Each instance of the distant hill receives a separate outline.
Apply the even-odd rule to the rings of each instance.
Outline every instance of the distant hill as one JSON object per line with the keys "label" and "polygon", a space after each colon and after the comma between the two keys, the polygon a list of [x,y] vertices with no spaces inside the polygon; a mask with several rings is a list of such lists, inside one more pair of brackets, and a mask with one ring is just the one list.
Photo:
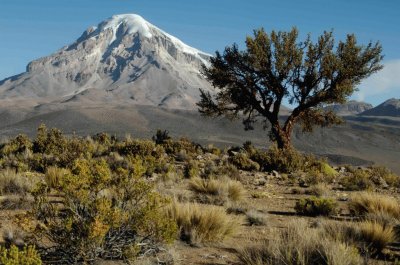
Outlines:
{"label": "distant hill", "polygon": [[352,100],[344,104],[336,104],[328,106],[324,109],[335,111],[334,112],[341,116],[356,115],[366,111],[373,108],[372,104],[366,103]]}
{"label": "distant hill", "polygon": [[396,117],[400,117],[400,99],[393,98],[388,100],[374,108],[365,111],[361,113],[361,115],[366,116],[383,116]]}

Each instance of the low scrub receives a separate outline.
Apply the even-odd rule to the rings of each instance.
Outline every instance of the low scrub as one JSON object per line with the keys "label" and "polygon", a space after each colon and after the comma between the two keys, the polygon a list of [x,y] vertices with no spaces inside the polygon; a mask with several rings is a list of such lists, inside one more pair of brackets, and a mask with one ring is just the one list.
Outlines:
{"label": "low scrub", "polygon": [[236,154],[235,154],[229,159],[230,163],[231,163],[239,169],[247,171],[256,171],[260,170],[260,165],[256,162],[250,159],[246,153],[238,153]]}
{"label": "low scrub", "polygon": [[295,209],[296,212],[301,215],[312,216],[328,216],[333,214],[337,212],[337,204],[334,200],[326,198],[309,197],[311,198],[300,199],[300,200],[296,202]]}
{"label": "low scrub", "polygon": [[222,241],[227,237],[232,235],[236,232],[237,226],[236,221],[232,219],[232,216],[228,216],[223,208],[215,206],[202,205],[190,203],[174,203],[168,208],[167,212],[168,216],[175,220],[180,232],[180,239],[189,243],[193,244],[211,242],[218,242]]}
{"label": "low scrub", "polygon": [[109,259],[120,259],[133,258],[145,252],[149,248],[156,248],[158,244],[172,241],[176,235],[176,225],[170,218],[166,218],[162,209],[169,201],[160,196],[146,180],[143,176],[146,170],[143,166],[131,173],[113,176],[104,159],[95,160],[79,159],[74,162],[71,174],[60,175],[59,185],[54,185],[52,195],[56,192],[64,198],[55,205],[50,196],[48,184],[43,183],[37,187],[33,193],[35,200],[35,205],[32,215],[27,216],[32,220],[28,223],[24,222],[20,225],[27,231],[33,242],[37,244],[45,240],[54,246],[53,251],[47,252],[43,259],[51,259],[54,255],[61,262],[74,264],[79,263],[90,263],[100,258]]}
{"label": "low scrub", "polygon": [[361,169],[355,169],[348,173],[340,179],[340,183],[343,187],[345,190],[354,191],[359,191],[368,190],[372,188],[373,188],[374,184],[372,180],[371,181],[371,176],[369,172],[365,170]]}

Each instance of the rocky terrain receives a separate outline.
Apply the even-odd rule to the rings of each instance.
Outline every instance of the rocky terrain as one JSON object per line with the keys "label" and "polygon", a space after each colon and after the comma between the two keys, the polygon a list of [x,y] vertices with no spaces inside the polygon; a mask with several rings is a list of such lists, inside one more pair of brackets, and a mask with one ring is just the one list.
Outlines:
{"label": "rocky terrain", "polygon": [[93,103],[100,104],[134,104],[158,106],[177,109],[193,109],[199,98],[199,87],[212,92],[212,87],[200,74],[200,68],[202,64],[207,64],[210,55],[188,46],[179,40],[146,21],[138,15],[116,15],[95,27],[91,27],[82,34],[74,43],[67,46],[49,56],[30,62],[25,73],[0,81],[0,99],[5,102],[19,100],[23,101],[25,106],[35,106],[52,103],[57,104],[76,103],[83,106]]}
{"label": "rocky terrain", "polygon": [[361,113],[361,115],[366,116],[385,116],[396,117],[400,117],[400,99],[392,98],[373,108],[365,111]]}

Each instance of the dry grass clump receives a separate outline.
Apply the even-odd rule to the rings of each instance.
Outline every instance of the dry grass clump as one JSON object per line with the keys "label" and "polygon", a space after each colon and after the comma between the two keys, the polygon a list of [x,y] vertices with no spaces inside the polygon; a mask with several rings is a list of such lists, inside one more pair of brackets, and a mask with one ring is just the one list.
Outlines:
{"label": "dry grass clump", "polygon": [[327,196],[329,193],[329,187],[324,183],[319,183],[315,185],[314,185],[309,188],[305,190],[305,194],[311,195],[319,197],[323,196]]}
{"label": "dry grass clump", "polygon": [[215,206],[209,206],[190,203],[178,203],[174,202],[167,210],[167,215],[175,220],[180,230],[180,239],[187,242],[194,244],[208,242],[216,242],[221,241],[228,236],[234,234],[237,228],[237,223],[232,218],[232,216],[228,216],[222,208]]}
{"label": "dry grass clump", "polygon": [[244,195],[245,191],[242,185],[239,181],[235,181],[228,179],[204,179],[196,177],[189,181],[189,189],[196,193],[196,197],[199,201],[204,203],[223,204],[229,201],[238,201],[242,200]]}
{"label": "dry grass clump", "polygon": [[23,195],[32,189],[34,183],[33,179],[29,178],[25,176],[12,170],[6,170],[0,172],[0,195],[15,194]]}
{"label": "dry grass clump", "polygon": [[305,220],[297,220],[289,223],[287,229],[276,234],[269,239],[262,242],[256,246],[239,250],[239,258],[244,265],[285,265],[289,264],[306,265],[312,264],[315,265],[362,265],[363,261],[356,248],[339,241],[333,240],[325,236],[320,229],[310,228]]}
{"label": "dry grass clump", "polygon": [[394,241],[395,237],[395,234],[391,226],[385,226],[379,223],[371,221],[367,221],[359,224],[359,232],[360,236],[359,240],[366,243],[366,247],[370,250],[370,252],[374,254],[377,253],[381,253],[384,248],[390,243]]}
{"label": "dry grass clump", "polygon": [[352,213],[359,216],[365,216],[371,214],[382,215],[382,214],[394,217],[395,218],[400,219],[400,206],[399,202],[395,199],[387,196],[380,195],[375,193],[367,192],[361,192],[363,193],[358,193],[352,196],[351,200],[349,203],[349,208]]}
{"label": "dry grass clump", "polygon": [[58,188],[60,185],[63,178],[69,174],[70,174],[70,171],[68,169],[55,167],[56,166],[52,166],[48,168],[47,169],[45,175],[45,181],[47,185],[51,188]]}
{"label": "dry grass clump", "polygon": [[357,223],[340,223],[327,221],[323,223],[322,228],[326,236],[327,237],[333,240],[337,240],[344,243],[353,245],[358,247],[363,253],[372,254],[372,255],[381,253],[384,248],[390,243],[394,241],[395,237],[395,233],[392,226],[386,226],[377,222],[373,221],[364,221]]}

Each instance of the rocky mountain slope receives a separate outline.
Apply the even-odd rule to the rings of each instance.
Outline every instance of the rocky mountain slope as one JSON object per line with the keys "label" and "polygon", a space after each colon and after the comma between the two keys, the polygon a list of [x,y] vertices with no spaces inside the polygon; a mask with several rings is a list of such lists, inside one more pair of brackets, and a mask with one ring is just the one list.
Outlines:
{"label": "rocky mountain slope", "polygon": [[117,15],[87,30],[72,44],[65,47],[51,55],[34,61],[28,64],[26,72],[4,80],[0,82],[0,100],[30,100],[32,105],[45,104],[52,102],[61,103],[77,102],[81,104],[100,103],[120,103],[159,106],[182,109],[193,109],[199,98],[199,87],[212,92],[212,87],[200,74],[201,65],[208,63],[209,55],[191,47],[146,21],[139,15]]}
{"label": "rocky mountain slope", "polygon": [[372,104],[367,103],[352,100],[344,104],[336,104],[329,106],[326,107],[326,109],[334,111],[336,113],[341,116],[354,115],[356,115],[373,108]]}
{"label": "rocky mountain slope", "polygon": [[400,99],[393,98],[384,102],[376,107],[369,110],[367,110],[361,113],[361,115],[366,116],[383,116],[400,117]]}

